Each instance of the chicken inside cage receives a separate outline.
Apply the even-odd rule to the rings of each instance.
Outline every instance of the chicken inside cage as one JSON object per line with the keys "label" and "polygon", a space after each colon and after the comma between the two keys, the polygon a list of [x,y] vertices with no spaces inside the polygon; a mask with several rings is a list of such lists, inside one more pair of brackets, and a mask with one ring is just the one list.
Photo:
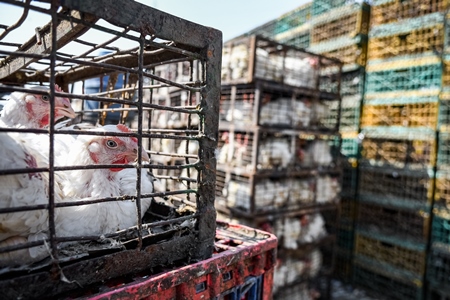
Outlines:
{"label": "chicken inside cage", "polygon": [[[213,198],[198,192],[207,172],[202,166],[212,162],[202,160],[202,153],[211,158],[213,151],[201,148],[211,142],[209,149],[214,149],[214,138],[205,138],[218,130],[204,114],[215,105],[214,94],[206,101],[205,94],[210,88],[206,83],[207,56],[203,52],[204,45],[195,46],[187,42],[171,40],[140,28],[133,24],[126,26],[128,19],[112,18],[106,12],[111,4],[100,5],[98,12],[86,0],[78,3],[77,9],[27,1],[9,4],[17,14],[16,24],[3,24],[0,34],[0,92],[4,100],[0,121],[0,140],[3,150],[9,154],[0,157],[0,267],[21,268],[25,265],[46,266],[52,263],[91,258],[106,249],[111,253],[131,249],[142,249],[183,237],[190,240],[184,247],[193,247],[198,226],[198,197]],[[132,6],[147,12],[149,16],[161,13],[131,1]],[[28,26],[32,15],[43,22],[41,28]],[[17,40],[16,28],[26,31],[28,40]],[[166,263],[186,257],[184,253],[165,259]]]}

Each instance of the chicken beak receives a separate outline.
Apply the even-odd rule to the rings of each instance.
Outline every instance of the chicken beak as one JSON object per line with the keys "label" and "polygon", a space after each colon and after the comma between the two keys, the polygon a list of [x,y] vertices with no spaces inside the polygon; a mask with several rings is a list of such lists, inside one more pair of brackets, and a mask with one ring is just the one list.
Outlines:
{"label": "chicken beak", "polygon": [[56,97],[55,105],[55,109],[60,115],[69,117],[70,118],[75,118],[76,116],[76,114],[72,107],[70,102],[68,98]]}
{"label": "chicken beak", "polygon": [[[132,161],[137,161],[137,148],[136,148],[128,155],[127,156],[127,160],[131,162]],[[150,160],[149,156],[144,148],[142,148],[141,156],[141,160],[149,162]]]}
{"label": "chicken beak", "polygon": [[142,161],[144,161],[149,162],[150,160],[150,158],[148,154],[144,148],[142,148],[142,156],[141,154]]}

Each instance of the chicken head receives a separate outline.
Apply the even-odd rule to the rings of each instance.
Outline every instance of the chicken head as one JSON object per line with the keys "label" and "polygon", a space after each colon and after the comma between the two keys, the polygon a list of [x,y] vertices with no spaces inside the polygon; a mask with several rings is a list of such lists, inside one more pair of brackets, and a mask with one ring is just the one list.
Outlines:
{"label": "chicken head", "polygon": [[[116,164],[120,165],[132,163],[138,159],[138,141],[136,137],[120,136],[98,136],[91,139],[88,145],[89,156],[95,164]],[[125,125],[120,124],[118,125],[109,125],[103,126],[102,131],[113,132],[131,132]],[[148,161],[150,160],[148,155],[144,149],[142,149],[141,155],[142,161]],[[123,170],[124,169],[118,166],[117,168],[110,168],[111,171],[116,172]]]}
{"label": "chicken head", "polygon": [[[4,122],[12,127],[18,127],[43,128],[49,125],[50,117],[50,96],[46,94],[41,94],[21,92],[13,92],[2,111],[2,118]],[[55,121],[56,121],[66,116],[73,119],[76,115],[68,98],[62,97],[55,97]],[[33,87],[36,89],[49,92],[49,87]],[[58,92],[63,92],[57,84],[54,89]]]}

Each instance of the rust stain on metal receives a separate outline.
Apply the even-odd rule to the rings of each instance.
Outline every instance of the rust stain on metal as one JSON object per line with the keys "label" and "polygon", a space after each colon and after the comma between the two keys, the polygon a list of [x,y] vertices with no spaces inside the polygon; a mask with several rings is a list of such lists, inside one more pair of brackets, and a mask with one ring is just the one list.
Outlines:
{"label": "rust stain on metal", "polygon": [[155,30],[150,24],[146,23],[142,23],[140,26],[140,31],[141,35],[145,36],[150,35],[148,36],[153,36],[156,32]]}

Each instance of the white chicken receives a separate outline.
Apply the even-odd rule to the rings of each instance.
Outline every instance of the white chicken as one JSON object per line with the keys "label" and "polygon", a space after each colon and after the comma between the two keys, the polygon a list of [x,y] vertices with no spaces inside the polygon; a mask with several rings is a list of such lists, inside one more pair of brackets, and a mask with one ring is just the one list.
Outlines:
{"label": "white chicken", "polygon": [[[55,210],[55,223],[57,236],[75,236],[100,235],[137,225],[137,209],[134,199],[78,206],[62,207]],[[118,168],[60,171],[55,173],[55,202],[60,203],[63,199],[69,202],[127,195],[136,196],[137,169]],[[70,150],[68,155],[64,155],[65,159],[55,157],[55,163],[65,165],[128,164],[137,158],[137,139],[133,137],[106,136],[107,132],[129,132],[125,125],[109,125],[93,130],[106,132],[104,136],[80,135],[73,138],[75,142],[68,147],[62,143],[55,143],[55,147],[63,146]],[[1,208],[25,205],[48,204],[48,179],[45,173],[14,174],[1,176]],[[0,138],[12,155],[4,156],[0,159],[0,169],[19,168],[44,167],[48,165],[48,147],[39,147],[48,139],[47,135],[26,134],[24,139],[17,133],[1,133]],[[30,211],[0,214],[2,233],[0,246],[14,245],[30,241],[46,238],[48,226],[48,217],[47,210],[34,210]],[[43,247],[35,247],[28,250],[12,252],[0,256],[0,265],[9,265],[36,261],[48,255],[48,251]],[[146,169],[141,170],[141,194],[153,193],[153,178],[146,173]],[[149,207],[152,198],[141,198],[141,218]],[[149,161],[147,153],[143,150],[141,159]],[[55,150],[55,154],[64,152]],[[31,142],[35,138],[35,144]]]}
{"label": "white chicken", "polygon": [[[116,132],[120,133],[129,132],[129,129],[124,125],[108,125],[87,130],[93,132],[105,132],[105,136],[99,135],[78,135],[65,158],[65,162],[60,160],[63,165],[68,166],[82,166],[93,165],[116,164],[128,164],[134,161],[137,157],[137,152],[138,146],[137,139],[133,137],[113,136],[107,136],[107,132]],[[98,197],[97,198],[120,196],[120,188],[119,181],[115,180],[118,172],[125,168],[117,167],[119,168],[78,170],[64,171],[62,184],[64,195],[71,198]],[[149,162],[149,156],[143,148],[142,151],[142,159]]]}
{"label": "white chicken", "polygon": [[[49,203],[49,178],[47,172],[36,172],[34,173],[28,173],[4,175],[0,175],[0,208],[13,208],[18,209],[19,207],[33,205],[45,205]],[[27,210],[0,214],[0,247],[22,244],[28,241],[34,241],[43,232],[48,229],[48,211],[45,209]],[[49,166],[46,156],[40,154],[47,149],[37,149],[33,141],[37,135],[29,133],[2,132],[0,135],[0,142],[2,145],[2,149],[6,154],[0,156],[0,170],[36,168]],[[35,247],[30,249],[20,250],[8,253],[4,253],[0,255],[0,265],[13,265],[19,263],[26,263],[37,259],[44,258],[34,252],[38,250]],[[54,201],[59,203],[62,195],[55,183]]]}
{"label": "white chicken", "polygon": [[290,145],[287,139],[280,138],[272,138],[261,142],[259,151],[258,160],[258,169],[266,169],[279,167],[280,168],[287,168],[291,161],[293,156],[290,150]]}
{"label": "white chicken", "polygon": [[[128,228],[137,225],[138,221],[137,208],[135,200],[121,200],[85,205],[57,208],[56,231],[58,237],[77,236],[97,236]],[[130,196],[136,196],[137,169],[131,168],[118,168],[64,171],[61,184],[63,193],[70,201],[95,199],[107,197]],[[83,165],[129,164],[137,159],[138,142],[135,137],[83,135],[79,134],[74,142],[65,163],[66,166]],[[146,168],[141,168],[141,195],[153,193],[153,177]],[[113,132],[130,132],[126,125],[108,125],[90,130],[88,131]],[[152,202],[152,197],[141,198],[141,214],[138,218],[142,218]],[[145,161],[149,161],[148,155],[143,148],[141,157]]]}
{"label": "white chicken", "polygon": [[298,240],[301,243],[310,243],[318,241],[322,237],[326,236],[327,233],[325,227],[325,221],[320,213],[309,215],[304,216],[305,225],[303,228]]}
{"label": "white chicken", "polygon": [[[21,92],[13,92],[6,103],[1,112],[0,127],[6,127],[10,128],[14,127],[23,128],[43,128],[49,125],[50,97],[49,95],[45,95]],[[76,115],[70,103],[69,99],[61,97],[55,97],[55,121],[56,121],[66,116],[73,119]],[[49,87],[34,87],[33,89],[43,90],[44,91],[49,92]],[[63,92],[57,84],[54,89],[58,92]]]}

